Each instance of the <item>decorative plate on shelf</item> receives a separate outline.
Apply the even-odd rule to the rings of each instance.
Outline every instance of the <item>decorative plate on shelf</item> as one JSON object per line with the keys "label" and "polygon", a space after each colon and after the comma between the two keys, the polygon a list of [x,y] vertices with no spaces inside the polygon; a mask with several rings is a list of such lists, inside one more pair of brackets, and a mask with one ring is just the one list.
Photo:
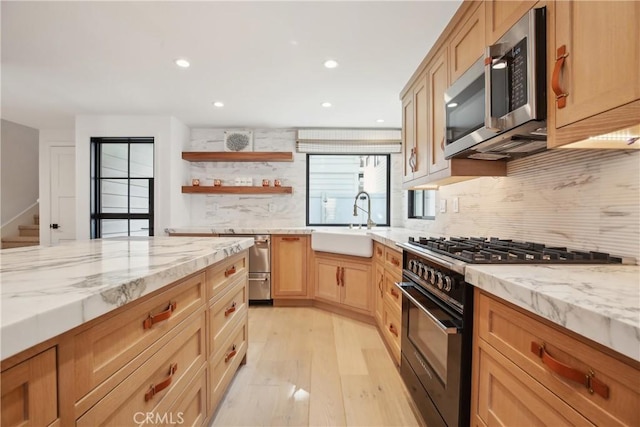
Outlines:
{"label": "decorative plate on shelf", "polygon": [[225,144],[225,151],[232,152],[249,152],[253,150],[252,131],[225,131],[225,136],[224,140]]}

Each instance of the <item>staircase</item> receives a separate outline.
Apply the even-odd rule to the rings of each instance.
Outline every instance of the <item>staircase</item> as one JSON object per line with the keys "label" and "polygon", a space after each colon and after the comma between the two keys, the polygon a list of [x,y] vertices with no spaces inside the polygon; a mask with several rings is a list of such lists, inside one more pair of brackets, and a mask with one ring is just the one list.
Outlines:
{"label": "staircase", "polygon": [[19,235],[17,236],[2,238],[1,247],[3,249],[15,248],[29,246],[36,246],[40,244],[39,237],[39,215],[35,214],[33,220],[33,224],[19,226]]}

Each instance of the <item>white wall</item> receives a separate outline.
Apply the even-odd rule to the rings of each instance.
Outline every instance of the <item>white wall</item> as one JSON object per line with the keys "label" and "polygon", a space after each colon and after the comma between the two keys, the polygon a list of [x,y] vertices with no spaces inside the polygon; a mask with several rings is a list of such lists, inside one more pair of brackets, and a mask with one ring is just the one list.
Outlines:
{"label": "white wall", "polygon": [[183,225],[187,199],[180,193],[183,180],[183,167],[179,165],[182,148],[188,143],[188,129],[176,119],[168,116],[96,116],[82,115],[76,117],[75,139],[76,143],[76,235],[78,240],[90,238],[90,141],[91,137],[153,137],[155,148],[154,164],[155,186],[154,196],[155,200],[155,235],[163,235],[164,229],[172,225]]}
{"label": "white wall", "polygon": [[[534,241],[577,249],[608,252],[616,255],[633,257],[640,260],[640,151],[571,150],[558,149],[545,152],[508,163],[508,177],[482,178],[441,187],[437,192],[436,220],[404,219],[404,227],[422,230],[424,235],[495,237]],[[439,199],[447,199],[447,213],[438,213]],[[459,197],[460,213],[452,213],[453,197]],[[402,203],[406,218],[406,191]]]}
{"label": "white wall", "polygon": [[0,159],[0,224],[4,224],[37,202],[39,190],[38,146],[39,130],[5,120],[1,120]]}

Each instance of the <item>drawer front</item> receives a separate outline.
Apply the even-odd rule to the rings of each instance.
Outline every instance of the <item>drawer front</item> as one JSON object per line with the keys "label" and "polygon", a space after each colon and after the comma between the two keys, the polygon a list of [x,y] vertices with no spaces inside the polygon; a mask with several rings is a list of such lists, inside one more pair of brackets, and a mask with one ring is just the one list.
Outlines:
{"label": "drawer front", "polygon": [[135,418],[140,412],[162,414],[167,412],[186,387],[205,364],[205,326],[204,311],[195,314],[182,325],[178,334],[88,411],[77,420],[77,425],[91,427],[107,425],[120,426],[144,423]]}
{"label": "drawer front", "polygon": [[377,242],[374,242],[374,259],[377,261],[384,263],[384,254],[385,246]]}
{"label": "drawer front", "polygon": [[[549,389],[592,422],[599,425],[626,425],[635,426],[640,425],[640,413],[637,409],[640,404],[640,390],[638,386],[640,375],[639,364],[632,366],[598,350],[587,343],[547,325],[531,315],[527,315],[480,292],[477,302],[478,333],[480,337],[507,357],[532,377]],[[551,370],[549,366],[541,360],[541,352],[533,353],[532,342],[535,347],[544,344],[546,354],[561,363],[586,374],[593,370],[596,379],[608,387],[608,398],[596,393],[591,394],[585,385],[567,379]]]}
{"label": "drawer front", "polygon": [[383,305],[383,333],[392,351],[392,354],[395,359],[396,363],[400,363],[401,328],[400,316],[396,309],[387,300]]}
{"label": "drawer front", "polygon": [[247,351],[247,323],[243,322],[235,329],[230,337],[211,360],[209,366],[209,385],[210,389],[209,396],[209,413],[212,414],[217,406],[229,384],[233,378],[236,371]]}
{"label": "drawer front", "polygon": [[241,276],[246,276],[248,272],[248,251],[244,250],[242,253],[234,255],[213,266],[206,270],[206,278],[207,298],[210,299],[219,297],[229,285]]}
{"label": "drawer front", "polygon": [[0,425],[4,427],[31,425],[48,425],[56,420],[58,412],[56,358],[56,348],[50,348],[2,372],[1,383],[1,403],[0,410],[1,420]]}
{"label": "drawer front", "polygon": [[517,367],[498,352],[490,348],[486,348],[482,344],[477,354],[478,360],[478,389],[475,395],[478,402],[471,405],[474,411],[472,418],[480,419],[477,425],[503,426],[587,426],[592,424],[551,392]]}
{"label": "drawer front", "polygon": [[213,304],[209,310],[209,334],[210,338],[209,345],[209,354],[212,355],[228,338],[237,323],[246,320],[247,316],[247,279],[241,277],[232,285],[231,289]]}
{"label": "drawer front", "polygon": [[396,274],[401,275],[402,273],[402,253],[398,251],[392,249],[388,247],[385,247],[385,266],[389,269]]}
{"label": "drawer front", "polygon": [[400,277],[393,274],[388,271],[385,271],[384,278],[384,299],[388,301],[395,310],[400,314],[402,307],[402,302],[400,290],[395,286],[395,282],[400,282]]}
{"label": "drawer front", "polygon": [[202,426],[206,418],[206,385],[207,381],[206,368],[206,363],[196,375],[169,411],[169,416],[165,418],[163,425],[172,426],[180,425],[181,426]]}
{"label": "drawer front", "polygon": [[[123,378],[144,362],[139,355],[156,341],[198,309],[204,306],[204,274],[199,274],[176,284],[170,289],[101,323],[75,336],[76,375],[75,380],[75,399],[79,399],[126,365],[126,369],[120,373]],[[153,324],[148,320],[150,315],[158,316]],[[175,304],[174,309],[170,310],[171,304]],[[167,319],[161,320],[164,314]]]}

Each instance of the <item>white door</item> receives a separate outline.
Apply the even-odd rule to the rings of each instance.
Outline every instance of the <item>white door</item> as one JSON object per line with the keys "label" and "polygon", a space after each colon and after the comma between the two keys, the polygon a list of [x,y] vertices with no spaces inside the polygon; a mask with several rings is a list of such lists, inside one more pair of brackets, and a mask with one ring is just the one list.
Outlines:
{"label": "white door", "polygon": [[75,229],[76,225],[75,216],[75,147],[67,146],[51,146],[50,151],[50,224],[42,224],[50,227],[50,241],[53,246],[64,241],[75,240]]}

